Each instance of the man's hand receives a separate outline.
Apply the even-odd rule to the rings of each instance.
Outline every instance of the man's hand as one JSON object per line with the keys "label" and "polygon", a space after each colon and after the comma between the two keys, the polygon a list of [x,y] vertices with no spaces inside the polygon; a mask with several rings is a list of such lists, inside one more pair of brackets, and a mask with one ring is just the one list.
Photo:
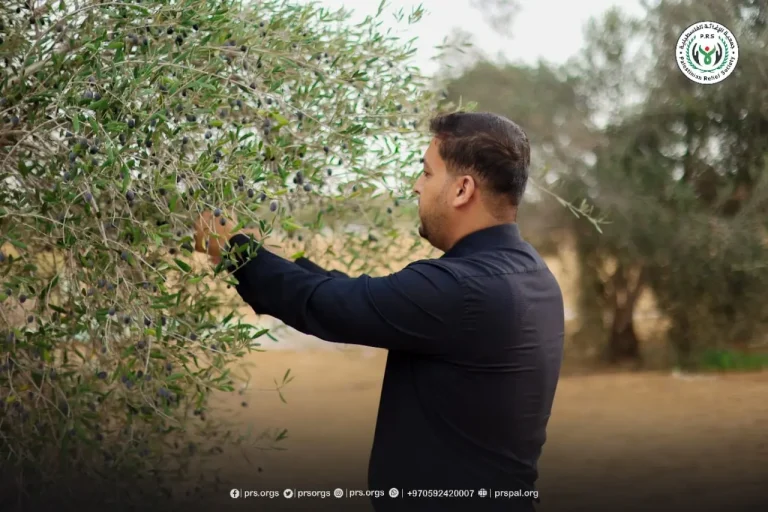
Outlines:
{"label": "man's hand", "polygon": [[[267,244],[259,228],[245,228],[238,231],[233,231],[238,222],[236,216],[227,216],[222,212],[218,218],[210,211],[205,211],[198,219],[195,224],[195,251],[208,254],[214,265],[218,265],[222,259],[222,253],[229,240],[237,234],[244,234],[251,237],[258,242],[262,242],[263,246],[281,257],[287,258],[282,248],[278,245]],[[223,225],[221,219],[225,219]]]}
{"label": "man's hand", "polygon": [[255,240],[260,241],[262,237],[259,228],[242,229],[237,232],[233,231],[238,222],[236,216],[227,216],[223,213],[217,217],[210,211],[205,211],[198,219],[195,224],[195,250],[199,252],[208,254],[215,266],[222,261],[222,253],[228,242],[234,235],[239,234],[252,235]]}
{"label": "man's hand", "polygon": [[218,217],[214,215],[214,212],[206,211],[200,216],[195,224],[195,250],[199,252],[208,254],[215,266],[220,263],[222,258],[222,253],[228,242],[236,233],[244,233],[253,234],[256,239],[260,238],[258,230],[241,230],[237,232],[233,231],[238,222],[235,216],[230,217],[222,213]]}

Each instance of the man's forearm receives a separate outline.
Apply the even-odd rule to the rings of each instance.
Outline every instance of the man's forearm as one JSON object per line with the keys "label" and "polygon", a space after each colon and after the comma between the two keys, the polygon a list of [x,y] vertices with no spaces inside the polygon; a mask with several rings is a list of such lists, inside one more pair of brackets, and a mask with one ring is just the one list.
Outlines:
{"label": "man's forearm", "polygon": [[[304,257],[299,257],[293,262],[301,267],[314,273],[325,275],[331,277],[348,277],[348,275],[342,272],[335,270],[326,270],[309,259]],[[258,240],[261,236],[261,231],[257,228],[246,228],[238,232],[238,234],[243,234],[247,236],[253,235],[253,238]],[[279,255],[279,251],[276,251],[268,247],[269,250]],[[230,245],[234,236],[229,241]]]}
{"label": "man's forearm", "polygon": [[[316,332],[307,332],[307,302],[315,287],[322,282],[328,280],[332,277],[318,266],[306,260],[310,264],[321,271],[313,271],[278,255],[263,247],[257,247],[255,240],[250,242],[250,248],[243,252],[237,251],[231,256],[236,265],[229,267],[238,281],[237,291],[246,302],[250,304],[256,313],[270,315],[303,332],[311,334]],[[249,246],[249,241],[246,234],[240,233],[231,238],[228,244],[230,248]],[[251,252],[251,259],[247,256],[246,252]]]}
{"label": "man's forearm", "polygon": [[303,257],[301,257],[297,259],[296,258],[295,263],[301,267],[312,272],[324,275],[331,277],[349,277],[348,275],[342,272],[335,270],[331,270],[329,271],[324,269],[315,263],[308,259]]}

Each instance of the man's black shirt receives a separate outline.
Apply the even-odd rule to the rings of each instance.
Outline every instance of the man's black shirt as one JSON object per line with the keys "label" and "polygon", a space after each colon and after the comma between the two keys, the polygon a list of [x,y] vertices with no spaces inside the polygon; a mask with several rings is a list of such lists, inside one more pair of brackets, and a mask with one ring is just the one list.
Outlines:
{"label": "man's black shirt", "polygon": [[[376,510],[452,510],[462,502],[461,510],[533,510],[529,499],[478,499],[478,490],[534,491],[537,469],[558,379],[563,352],[564,310],[561,288],[537,251],[521,237],[518,224],[506,224],[472,232],[440,258],[418,261],[387,277],[349,277],[337,271],[328,272],[304,258],[292,263],[262,248],[253,259],[238,256],[242,264],[232,271],[238,281],[237,291],[256,313],[271,315],[300,331],[331,342],[379,347],[389,350],[369,468],[369,486],[371,490],[409,489],[473,489],[476,503],[446,500],[434,509],[424,499],[404,500],[387,497],[374,501]],[[230,240],[230,246],[248,245],[248,237],[239,233]]]}

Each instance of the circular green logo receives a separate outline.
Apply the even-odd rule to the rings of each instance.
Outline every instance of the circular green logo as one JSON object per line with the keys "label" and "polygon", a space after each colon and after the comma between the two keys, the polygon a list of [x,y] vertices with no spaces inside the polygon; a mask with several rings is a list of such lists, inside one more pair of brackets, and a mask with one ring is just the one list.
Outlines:
{"label": "circular green logo", "polygon": [[738,61],[739,53],[738,43],[735,36],[724,26],[716,22],[702,21],[689,26],[682,34],[678,40],[676,49],[678,68],[691,80],[700,84],[708,84],[719,83],[729,76],[735,68]]}

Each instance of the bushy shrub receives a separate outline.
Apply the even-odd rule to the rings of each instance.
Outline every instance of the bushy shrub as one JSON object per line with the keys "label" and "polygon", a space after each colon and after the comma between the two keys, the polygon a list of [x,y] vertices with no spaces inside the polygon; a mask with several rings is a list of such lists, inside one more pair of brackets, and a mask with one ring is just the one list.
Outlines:
{"label": "bushy shrub", "polygon": [[398,209],[408,206],[411,180],[422,152],[421,117],[435,105],[418,70],[409,65],[410,46],[380,31],[378,17],[351,28],[347,13],[273,0],[246,2],[237,0],[37,1],[4,0],[0,6],[0,344],[0,451],[5,469],[15,465],[35,472],[26,480],[41,483],[65,474],[118,479],[125,474],[145,474],[153,489],[167,493],[174,478],[181,477],[193,458],[216,451],[239,436],[207,413],[209,396],[214,390],[235,391],[230,364],[257,347],[266,330],[240,321],[235,305],[214,291],[232,277],[194,259],[191,227],[202,210],[236,214],[241,226],[258,226],[272,239],[288,233],[295,241],[330,232],[343,248],[337,256],[355,271],[371,270],[355,262],[393,262],[389,251],[408,223],[398,223]]}

